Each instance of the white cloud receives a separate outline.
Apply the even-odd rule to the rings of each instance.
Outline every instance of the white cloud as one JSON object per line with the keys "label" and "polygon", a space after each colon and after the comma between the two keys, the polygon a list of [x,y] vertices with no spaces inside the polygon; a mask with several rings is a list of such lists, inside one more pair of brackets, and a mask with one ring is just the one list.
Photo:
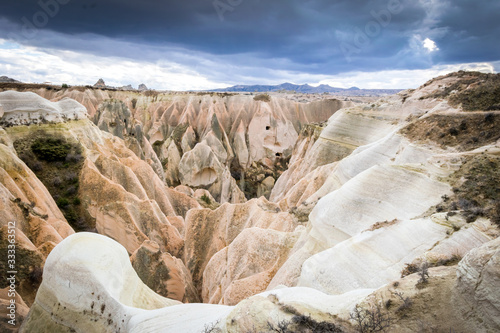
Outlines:
{"label": "white cloud", "polygon": [[488,73],[494,73],[498,63],[469,63],[467,64],[445,65],[440,65],[434,66],[428,69],[414,70],[392,70],[372,72],[351,72],[320,81],[319,84],[327,84],[334,85],[341,88],[348,88],[354,86],[362,88],[371,89],[416,88],[435,77],[462,70],[478,71]]}
{"label": "white cloud", "polygon": [[51,82],[55,84],[66,83],[72,85],[93,84],[100,78],[104,79],[109,86],[120,86],[131,84],[136,87],[141,83],[158,89],[181,90],[192,90],[218,88],[224,87],[224,84],[211,81],[194,70],[176,63],[162,60],[157,62],[138,61],[116,57],[103,57],[71,51],[49,50],[43,50],[38,48],[20,45],[13,46],[12,42],[0,40],[0,73],[24,82]]}
{"label": "white cloud", "polygon": [[[288,82],[300,84],[309,83],[313,85],[326,84],[337,87],[346,88],[354,86],[370,89],[415,88],[434,77],[460,70],[475,70],[485,72],[493,72],[500,67],[500,62],[488,63],[477,63],[434,66],[428,69],[414,70],[389,70],[370,72],[353,71],[335,75],[313,74],[297,71],[270,69],[260,62],[237,65],[231,63],[228,58],[242,57],[239,62],[243,62],[246,55],[210,57],[205,54],[190,52],[180,49],[174,49],[164,55],[167,60],[135,60],[118,57],[99,56],[77,51],[64,51],[53,49],[44,49],[26,46],[0,39],[0,73],[24,82],[51,82],[55,84],[66,83],[72,85],[92,84],[102,77],[108,85],[119,87],[129,84],[137,87],[141,82],[154,89],[183,90],[196,90],[222,88],[237,84],[277,84]],[[283,59],[272,59],[277,63]]]}
{"label": "white cloud", "polygon": [[423,47],[425,48],[430,52],[438,51],[439,49],[434,41],[428,38],[426,38],[422,43]]}

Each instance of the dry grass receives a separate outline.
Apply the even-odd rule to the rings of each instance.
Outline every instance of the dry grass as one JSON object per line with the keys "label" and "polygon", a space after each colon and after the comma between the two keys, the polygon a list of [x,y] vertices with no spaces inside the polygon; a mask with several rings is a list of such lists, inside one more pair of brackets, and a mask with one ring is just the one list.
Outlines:
{"label": "dry grass", "polygon": [[[457,81],[444,89],[430,94],[422,98],[443,98],[448,99],[449,103],[454,106],[462,106],[463,111],[481,111],[500,110],[500,74],[487,74],[476,72],[467,72],[462,71],[450,74],[444,77],[458,77]],[[435,79],[428,83],[433,83]]]}
{"label": "dry grass", "polygon": [[459,170],[452,174],[448,180],[453,187],[453,195],[450,197],[443,197],[443,202],[436,207],[436,211],[453,211],[460,210],[466,218],[467,222],[474,222],[480,215],[488,218],[500,227],[500,157],[486,154],[481,154],[471,157],[467,157]]}
{"label": "dry grass", "polygon": [[454,114],[451,115],[438,114],[416,120],[401,130],[400,132],[413,141],[422,142],[428,140],[440,144],[443,148],[450,147],[454,147],[461,151],[466,151],[478,148],[487,144],[496,142],[500,137],[500,113],[494,112],[486,113]]}

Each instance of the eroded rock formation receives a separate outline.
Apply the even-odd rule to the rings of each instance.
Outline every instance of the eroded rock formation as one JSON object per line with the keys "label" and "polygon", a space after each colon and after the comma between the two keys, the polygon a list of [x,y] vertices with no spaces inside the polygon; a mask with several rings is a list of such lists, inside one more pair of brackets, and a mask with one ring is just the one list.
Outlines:
{"label": "eroded rock formation", "polygon": [[[359,329],[352,312],[379,311],[390,320],[390,330],[397,332],[466,330],[471,331],[498,331],[498,260],[500,155],[499,112],[491,109],[496,97],[484,98],[492,78],[478,74],[458,73],[430,81],[418,89],[386,97],[368,105],[351,105],[336,111],[339,102],[327,101],[302,105],[276,98],[213,94],[185,95],[126,92],[85,91],[52,92],[56,99],[71,93],[79,98],[92,96],[96,126],[86,119],[31,127],[10,126],[1,131],[4,204],[8,219],[22,220],[18,243],[22,245],[24,262],[42,266],[49,251],[42,284],[33,307],[33,288],[21,295],[31,309],[24,330],[43,325],[49,330],[152,332],[202,331],[214,328],[223,332],[266,331],[285,326],[292,331],[322,330],[347,332]],[[81,233],[71,236],[73,221],[68,208],[78,205],[52,198],[55,187],[33,163],[29,168],[18,150],[28,148],[47,158],[47,152],[40,153],[40,133],[55,139],[50,145],[66,145],[70,155],[81,149],[82,158],[68,157],[68,169],[78,170],[78,198],[90,225],[101,235]],[[162,295],[177,300],[217,304],[181,304],[155,294],[144,283]],[[253,192],[270,196],[246,201],[248,183]],[[40,191],[47,199],[31,203],[29,197]],[[155,170],[154,155],[161,162],[163,170]],[[471,102],[469,97],[478,93],[481,103]],[[43,171],[55,162],[43,160]],[[82,292],[85,296],[82,302],[74,301]],[[47,236],[36,233],[42,227]],[[112,93],[119,101],[109,101]]]}

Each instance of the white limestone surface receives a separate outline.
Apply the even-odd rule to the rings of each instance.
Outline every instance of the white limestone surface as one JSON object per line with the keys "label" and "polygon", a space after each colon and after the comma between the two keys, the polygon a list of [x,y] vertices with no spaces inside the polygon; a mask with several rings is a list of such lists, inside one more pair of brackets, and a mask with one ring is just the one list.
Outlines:
{"label": "white limestone surface", "polygon": [[[107,237],[91,233],[78,233],[68,237],[55,247],[48,257],[45,264],[42,283],[38,291],[35,302],[30,311],[31,320],[27,319],[21,331],[30,332],[51,332],[50,324],[58,324],[59,331],[63,327],[88,332],[126,332],[128,323],[131,317],[145,310],[150,310],[178,304],[179,302],[165,298],[156,294],[141,281],[132,267],[126,249],[118,243]],[[44,331],[43,323],[47,324]]]}
{"label": "white limestone surface", "polygon": [[32,92],[5,91],[0,93],[0,104],[1,108],[0,117],[0,123],[11,126],[18,125],[27,125],[48,122],[63,122],[67,120],[72,120],[83,119],[87,117],[87,111],[85,107],[73,99],[65,98],[57,102],[52,102]]}
{"label": "white limestone surface", "polygon": [[334,246],[340,242],[353,236],[379,222],[390,221],[394,219],[409,219],[421,215],[432,206],[440,203],[442,194],[448,194],[450,190],[449,185],[431,179],[424,174],[403,166],[376,165],[361,173],[346,183],[339,189],[322,198],[315,207],[309,216],[312,226],[310,235],[325,246],[330,247]]}
{"label": "white limestone surface", "polygon": [[412,262],[414,258],[432,248],[435,243],[447,237],[448,227],[434,223],[429,219],[419,219],[417,220],[407,220],[371,231],[365,231],[329,249],[312,256],[304,262],[298,286],[310,287],[334,295],[342,294],[358,289],[365,289],[369,288],[376,289],[400,277],[404,264]]}

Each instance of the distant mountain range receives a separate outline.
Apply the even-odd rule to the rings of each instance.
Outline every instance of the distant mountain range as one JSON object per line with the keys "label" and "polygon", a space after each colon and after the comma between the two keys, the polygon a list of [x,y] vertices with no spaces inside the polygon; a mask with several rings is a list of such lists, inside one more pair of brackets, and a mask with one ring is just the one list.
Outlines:
{"label": "distant mountain range", "polygon": [[323,84],[315,87],[308,84],[300,85],[289,83],[285,83],[278,85],[236,85],[232,87],[210,90],[216,92],[273,92],[286,91],[290,92],[293,91],[297,93],[314,93],[318,94],[325,93],[350,96],[374,96],[391,95],[402,91],[402,89],[361,89],[357,87],[353,87],[346,89],[333,87]]}

